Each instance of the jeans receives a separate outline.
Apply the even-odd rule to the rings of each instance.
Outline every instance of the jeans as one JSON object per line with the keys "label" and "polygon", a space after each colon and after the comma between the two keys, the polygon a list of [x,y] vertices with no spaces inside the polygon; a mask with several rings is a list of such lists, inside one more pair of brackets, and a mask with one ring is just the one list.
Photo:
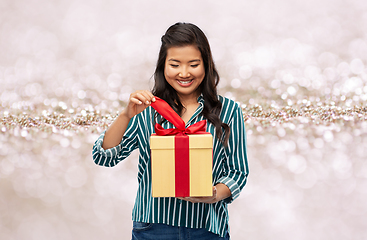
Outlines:
{"label": "jeans", "polygon": [[186,240],[190,239],[195,240],[229,240],[229,236],[228,231],[224,238],[220,237],[220,236],[208,231],[204,228],[193,228],[179,227],[156,223],[149,223],[135,222],[134,220],[133,225],[132,236],[132,240]]}

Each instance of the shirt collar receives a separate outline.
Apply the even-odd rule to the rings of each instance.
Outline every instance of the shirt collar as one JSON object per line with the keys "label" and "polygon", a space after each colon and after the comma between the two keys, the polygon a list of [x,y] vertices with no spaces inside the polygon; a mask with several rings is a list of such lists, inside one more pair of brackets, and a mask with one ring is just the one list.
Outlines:
{"label": "shirt collar", "polygon": [[200,104],[193,115],[190,119],[186,124],[186,128],[187,127],[193,123],[197,122],[196,121],[195,119],[196,119],[198,115],[200,115],[203,110],[204,106],[204,99],[202,94],[198,97],[197,102]]}
{"label": "shirt collar", "polygon": [[200,103],[204,104],[204,101],[203,94],[202,94],[198,97],[197,102]]}

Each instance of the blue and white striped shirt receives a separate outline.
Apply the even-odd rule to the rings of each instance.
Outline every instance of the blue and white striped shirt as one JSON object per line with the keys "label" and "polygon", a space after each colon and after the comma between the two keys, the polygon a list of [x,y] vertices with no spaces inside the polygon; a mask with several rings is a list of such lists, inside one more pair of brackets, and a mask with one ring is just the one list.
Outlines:
{"label": "blue and white striped shirt", "polygon": [[[154,133],[153,119],[156,112],[152,107],[149,107],[142,112],[131,119],[120,144],[110,149],[104,150],[102,147],[104,136],[103,132],[95,143],[93,149],[93,159],[96,164],[108,167],[112,167],[127,157],[135,149],[139,148],[138,179],[138,189],[135,203],[132,214],[133,221],[152,223],[161,223],[176,226],[182,226],[192,228],[206,228],[207,230],[224,237],[229,228],[228,223],[228,213],[227,204],[230,203],[239,196],[240,192],[246,183],[249,171],[247,162],[245,129],[243,116],[241,108],[233,101],[218,95],[218,99],[222,102],[222,109],[220,115],[220,119],[230,127],[230,134],[228,146],[224,147],[222,143],[217,139],[214,125],[208,122],[207,129],[213,136],[213,185],[220,183],[225,184],[230,190],[232,195],[228,198],[213,204],[199,203],[193,203],[175,198],[162,198],[164,197],[153,198],[151,194],[151,165],[150,144],[149,139],[151,134]],[[204,119],[202,112],[204,105],[204,101],[201,95],[198,99],[199,106],[189,121],[187,122],[186,127]],[[161,125],[165,128],[175,128],[172,124],[165,120]],[[159,114],[157,121],[161,118]]]}

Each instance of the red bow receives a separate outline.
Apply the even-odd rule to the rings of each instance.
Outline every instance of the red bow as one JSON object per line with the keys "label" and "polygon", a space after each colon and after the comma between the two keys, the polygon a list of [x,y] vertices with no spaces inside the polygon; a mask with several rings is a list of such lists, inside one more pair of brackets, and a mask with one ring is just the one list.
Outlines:
{"label": "red bow", "polygon": [[161,136],[172,135],[181,135],[206,133],[206,120],[203,120],[196,123],[192,125],[187,128],[185,128],[185,123],[177,113],[170,107],[168,103],[161,99],[157,97],[155,97],[156,101],[151,103],[151,106],[160,114],[167,120],[173,124],[176,128],[164,129],[160,124],[156,123],[155,126],[155,130],[156,134]]}

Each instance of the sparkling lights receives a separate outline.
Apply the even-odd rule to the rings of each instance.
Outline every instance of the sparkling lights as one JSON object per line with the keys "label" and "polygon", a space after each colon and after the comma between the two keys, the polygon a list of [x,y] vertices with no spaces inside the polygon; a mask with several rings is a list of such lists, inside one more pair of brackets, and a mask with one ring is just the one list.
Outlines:
{"label": "sparkling lights", "polygon": [[301,239],[367,239],[367,161],[367,6],[364,1],[352,0],[347,2],[328,0],[293,1],[289,0],[263,1],[233,1],[229,3],[215,0],[207,4],[192,0],[176,3],[174,12],[170,1],[162,1],[161,5],[153,1],[49,1],[3,0],[0,6],[0,239],[130,239],[131,214],[136,192],[137,152],[114,168],[97,167],[92,161],[91,148],[100,133],[108,127],[126,105],[130,93],[136,89],[150,89],[161,36],[174,19],[196,23],[207,33],[221,79],[218,88],[220,94],[233,99],[242,107],[246,127],[250,173],[248,182],[241,195],[230,206],[231,238],[236,239]]}

